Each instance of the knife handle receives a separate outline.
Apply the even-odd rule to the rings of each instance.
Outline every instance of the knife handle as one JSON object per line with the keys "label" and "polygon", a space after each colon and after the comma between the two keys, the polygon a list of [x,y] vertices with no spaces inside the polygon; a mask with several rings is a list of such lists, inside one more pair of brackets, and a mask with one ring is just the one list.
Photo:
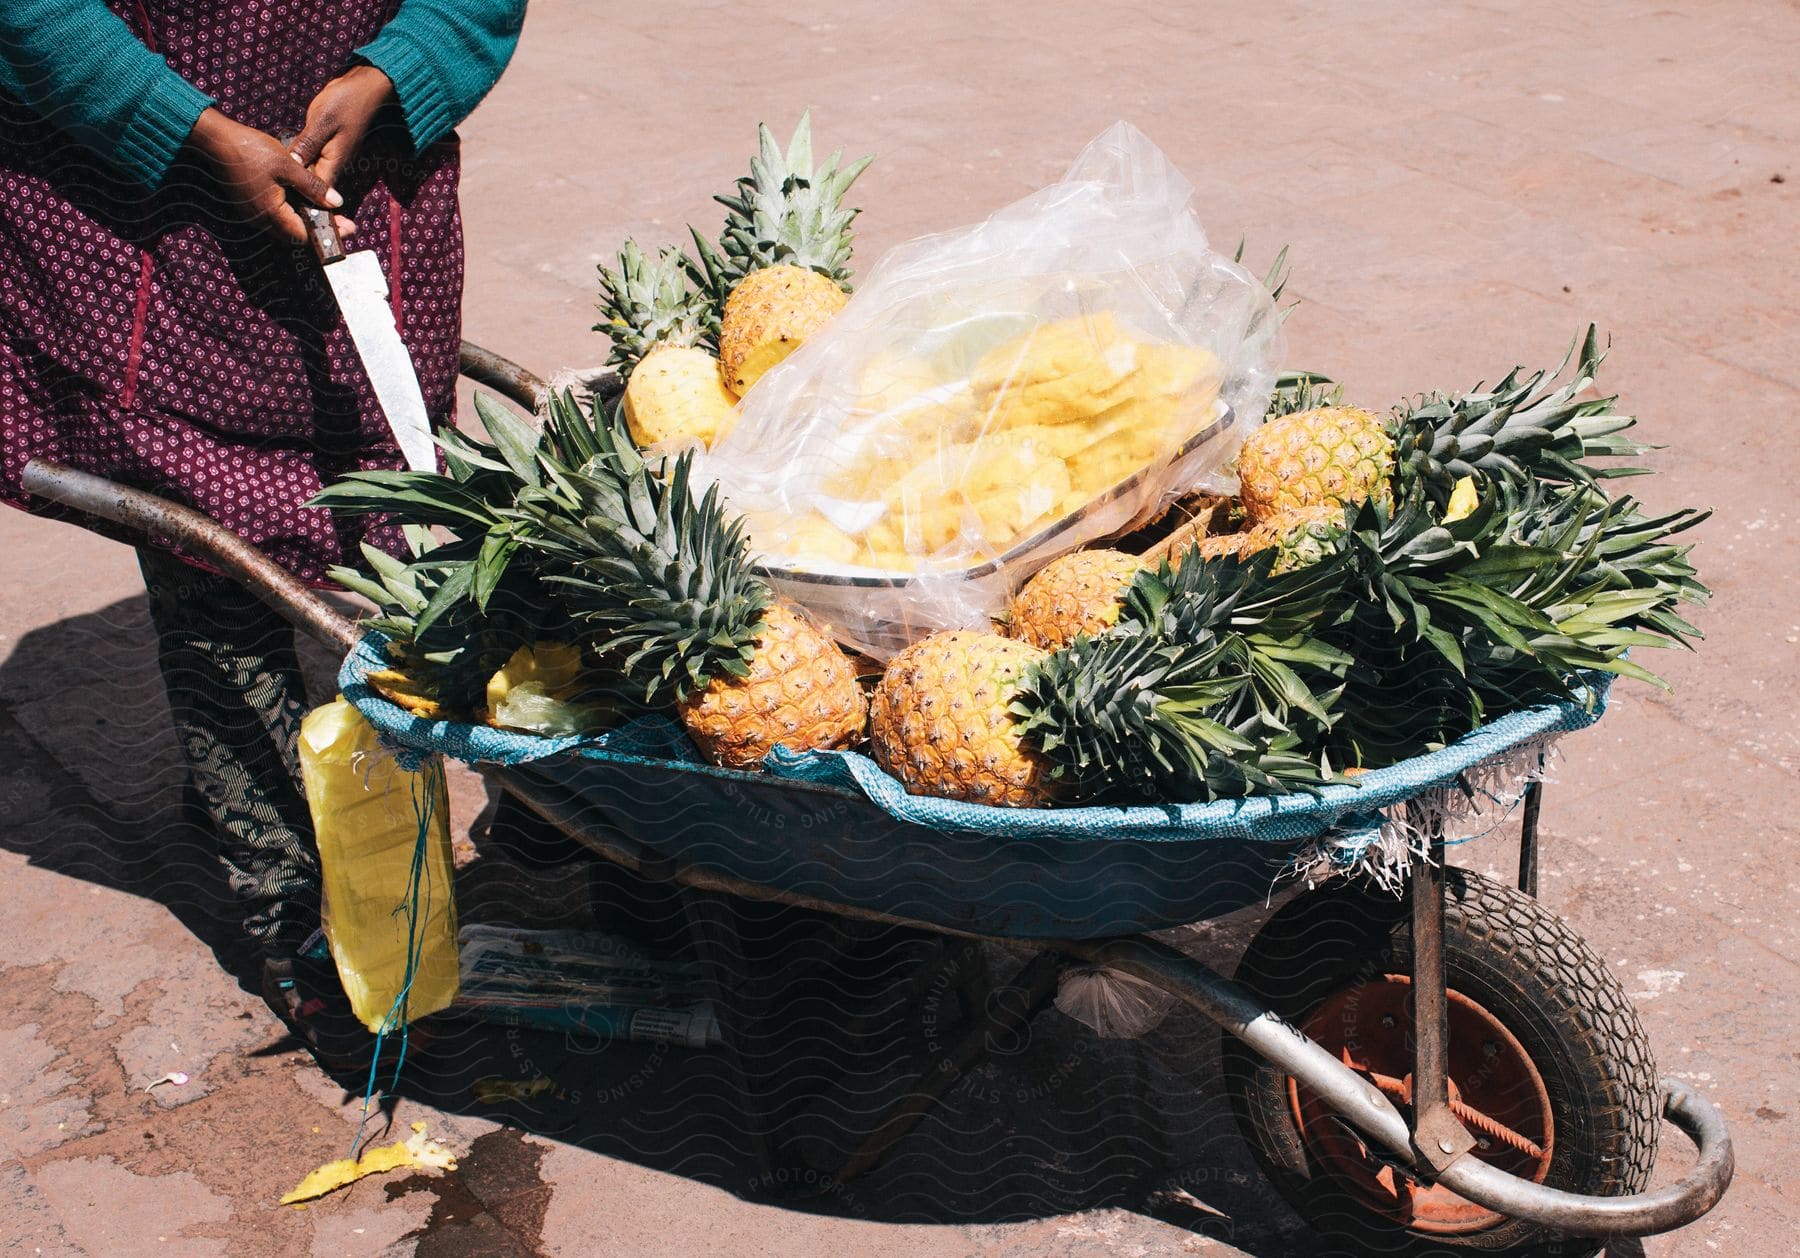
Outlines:
{"label": "knife handle", "polygon": [[328,264],[343,259],[346,255],[340,238],[329,211],[309,204],[296,206],[307,226],[311,246],[321,264]]}
{"label": "knife handle", "polygon": [[[342,260],[346,255],[339,235],[332,222],[330,212],[326,210],[296,199],[291,202],[306,224],[311,246],[321,265]],[[282,136],[281,143],[291,147],[298,133]]]}

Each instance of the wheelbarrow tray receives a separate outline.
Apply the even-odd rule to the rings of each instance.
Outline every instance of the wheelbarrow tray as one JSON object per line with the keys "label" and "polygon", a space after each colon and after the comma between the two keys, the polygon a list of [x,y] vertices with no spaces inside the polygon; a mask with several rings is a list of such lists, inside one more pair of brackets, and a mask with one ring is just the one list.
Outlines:
{"label": "wheelbarrow tray", "polygon": [[1580,698],[1509,714],[1443,749],[1317,792],[1182,805],[1011,809],[912,795],[870,759],[857,753],[777,753],[764,772],[734,771],[698,762],[682,729],[667,718],[647,717],[592,738],[547,738],[463,723],[422,719],[385,700],[366,680],[386,664],[381,636],[369,633],[346,658],[339,689],[391,743],[417,754],[443,753],[472,763],[505,766],[503,777],[559,797],[573,829],[612,829],[663,858],[766,887],[959,931],[1016,939],[1100,939],[1199,922],[1265,900],[1279,874],[1326,835],[1348,856],[1375,837],[1386,810],[1453,783],[1540,740],[1591,724],[1601,716],[1610,677],[1590,676]]}

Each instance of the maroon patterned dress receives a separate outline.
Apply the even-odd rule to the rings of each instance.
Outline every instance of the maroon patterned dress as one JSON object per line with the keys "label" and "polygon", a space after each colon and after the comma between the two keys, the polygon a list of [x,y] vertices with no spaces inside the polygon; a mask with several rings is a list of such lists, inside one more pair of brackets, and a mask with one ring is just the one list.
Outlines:
{"label": "maroon patterned dress", "polygon": [[[327,565],[354,560],[366,524],[302,505],[320,488],[351,469],[400,466],[400,456],[315,260],[214,203],[202,173],[179,164],[153,194],[12,101],[0,99],[0,499],[29,507],[18,480],[27,460],[42,456],[174,498],[220,521],[306,580],[322,583]],[[398,0],[333,0],[329,3],[228,3],[224,0],[108,0],[137,36],[235,120],[280,136],[300,131],[308,102],[390,18]],[[454,135],[415,157],[399,126],[374,130],[337,184],[359,229],[350,247],[377,250],[431,416],[441,420],[454,408],[463,267]]]}

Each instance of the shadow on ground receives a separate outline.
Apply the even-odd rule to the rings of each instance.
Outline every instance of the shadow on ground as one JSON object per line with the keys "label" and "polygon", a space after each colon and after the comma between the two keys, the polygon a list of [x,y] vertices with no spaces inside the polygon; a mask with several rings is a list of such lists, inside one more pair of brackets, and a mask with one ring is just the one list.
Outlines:
{"label": "shadow on ground", "polygon": [[[797,1211],[889,1222],[982,1225],[1045,1218],[1109,1206],[1138,1212],[1261,1255],[1309,1253],[1310,1240],[1257,1175],[1217,1083],[1217,1032],[1198,1016],[1178,1010],[1142,1039],[1102,1041],[1051,1009],[1018,1033],[989,1038],[984,1061],[946,1083],[940,1101],[868,1173],[846,1181],[835,1173],[877,1119],[948,1067],[953,1046],[989,1002],[1010,999],[1005,983],[985,997],[972,981],[983,968],[1004,981],[1019,956],[790,909],[707,900],[698,917],[726,940],[723,1017],[731,1047],[698,1051],[433,1018],[415,1040],[394,1093],[448,1111],[501,1120],[510,1127],[475,1141],[458,1176],[390,1183],[387,1194],[432,1193],[432,1220],[416,1238],[424,1255],[484,1232],[528,1253],[550,1191],[537,1176],[542,1151],[516,1138],[523,1131]],[[251,991],[252,958],[239,941],[232,903],[204,832],[184,813],[180,773],[140,597],[24,635],[0,666],[0,763],[7,765],[0,844],[53,871],[162,903]],[[622,926],[665,950],[692,956],[694,898],[621,881],[604,865],[539,842],[526,864],[498,832],[481,838],[457,878],[464,919]],[[549,1089],[532,1098],[482,1105],[474,1085],[495,1079]],[[1241,923],[1187,932],[1214,959],[1242,944]],[[315,697],[328,692],[330,661],[314,655]]]}

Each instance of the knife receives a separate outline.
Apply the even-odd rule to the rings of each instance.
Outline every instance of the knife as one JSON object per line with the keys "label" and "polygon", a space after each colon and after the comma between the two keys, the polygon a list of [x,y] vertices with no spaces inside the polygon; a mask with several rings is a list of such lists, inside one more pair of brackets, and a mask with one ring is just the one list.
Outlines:
{"label": "knife", "polygon": [[311,205],[298,206],[306,223],[314,252],[335,297],[378,402],[409,468],[415,471],[437,471],[436,449],[414,364],[398,332],[390,302],[388,285],[372,249],[346,253],[328,211]]}

